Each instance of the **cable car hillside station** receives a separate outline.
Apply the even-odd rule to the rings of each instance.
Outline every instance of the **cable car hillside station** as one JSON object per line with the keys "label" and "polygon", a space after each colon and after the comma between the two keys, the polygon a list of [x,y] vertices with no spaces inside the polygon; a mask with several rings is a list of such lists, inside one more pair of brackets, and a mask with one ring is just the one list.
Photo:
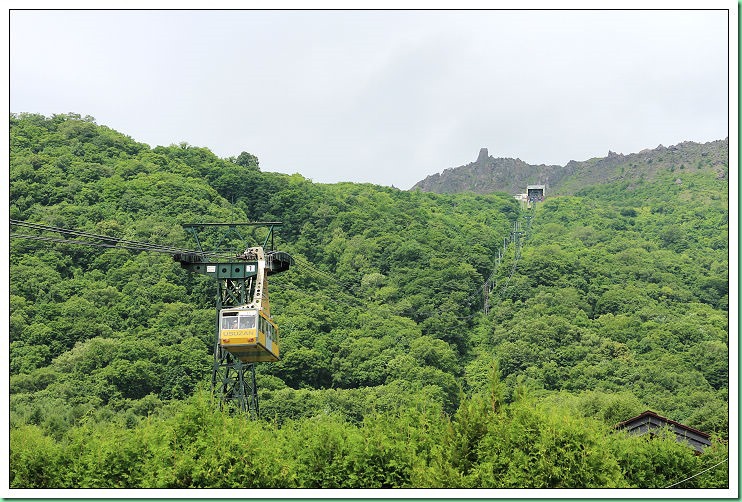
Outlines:
{"label": "cable car hillside station", "polygon": [[545,197],[545,185],[527,185],[526,199],[528,203],[537,202],[543,202]]}
{"label": "cable car hillside station", "polygon": [[[212,384],[215,393],[220,394],[223,402],[236,402],[238,408],[258,414],[257,392],[254,363],[261,362],[277,362],[280,358],[279,328],[271,317],[268,290],[268,276],[288,270],[292,262],[290,254],[273,250],[273,230],[281,222],[255,222],[224,224],[210,223],[182,225],[192,235],[198,246],[198,252],[174,254],[173,258],[189,271],[209,276],[217,281],[217,321]],[[217,245],[218,248],[229,234],[235,234],[243,241],[237,228],[247,226],[270,226],[269,232],[262,246],[248,247],[242,252],[227,256],[203,252],[199,238],[199,232],[210,227],[225,227],[229,228]],[[270,238],[271,244],[269,251],[264,250]],[[245,372],[252,378],[245,379]]]}

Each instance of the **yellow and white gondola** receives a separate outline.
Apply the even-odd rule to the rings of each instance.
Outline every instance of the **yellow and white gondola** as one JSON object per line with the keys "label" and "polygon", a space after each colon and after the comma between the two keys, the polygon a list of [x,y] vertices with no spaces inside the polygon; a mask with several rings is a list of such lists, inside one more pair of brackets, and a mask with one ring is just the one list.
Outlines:
{"label": "yellow and white gondola", "polygon": [[219,346],[244,363],[261,362],[275,362],[280,359],[278,326],[261,310],[252,308],[228,308],[220,311],[219,318]]}

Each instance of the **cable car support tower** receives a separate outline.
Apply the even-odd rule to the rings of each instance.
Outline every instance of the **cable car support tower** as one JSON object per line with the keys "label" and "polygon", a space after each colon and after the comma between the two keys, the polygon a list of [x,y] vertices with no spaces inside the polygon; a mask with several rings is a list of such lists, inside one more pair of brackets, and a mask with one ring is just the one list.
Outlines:
{"label": "cable car support tower", "polygon": [[[173,258],[186,270],[211,277],[217,281],[216,302],[216,324],[212,378],[212,392],[221,407],[246,412],[251,419],[260,416],[255,370],[256,361],[278,361],[278,330],[270,317],[267,279],[269,275],[288,270],[292,262],[290,254],[274,250],[274,228],[280,226],[282,222],[246,222],[242,223],[211,223],[183,224],[184,229],[193,236],[197,246],[196,252],[174,254]],[[209,227],[227,227],[216,246],[218,249],[231,235],[245,242],[239,232],[240,228],[248,226],[266,226],[270,229],[262,246],[248,247],[242,252],[226,258],[216,258],[213,252],[208,253],[203,250],[198,234]],[[237,312],[248,313],[258,313],[260,322],[254,321],[257,341],[253,337],[248,341],[256,343],[250,353],[236,350],[224,336],[221,321],[224,309],[230,309],[230,315],[236,316]],[[258,345],[262,334],[265,347]],[[265,248],[270,239],[270,248]],[[267,335],[270,341],[264,342]],[[261,330],[271,333],[266,335]]]}
{"label": "cable car support tower", "polygon": [[[534,212],[535,200],[527,205],[527,211],[523,216],[525,220],[525,228],[520,220],[516,220],[513,224],[512,229],[508,237],[504,237],[502,247],[498,250],[498,254],[495,260],[495,267],[491,274],[486,280],[482,288],[484,299],[483,311],[485,315],[489,314],[491,303],[490,296],[499,289],[503,291],[506,289],[521,257],[523,244],[530,232]],[[513,264],[511,268],[510,273],[505,282],[504,286],[498,285],[495,278],[499,268],[505,259],[505,255],[511,243],[514,244],[513,259]]]}

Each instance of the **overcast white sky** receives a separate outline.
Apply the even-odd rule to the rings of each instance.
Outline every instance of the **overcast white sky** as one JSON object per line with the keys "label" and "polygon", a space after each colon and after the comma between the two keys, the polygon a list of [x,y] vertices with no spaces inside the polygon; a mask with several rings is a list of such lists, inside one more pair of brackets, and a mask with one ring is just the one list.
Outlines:
{"label": "overcast white sky", "polygon": [[185,143],[206,147],[222,158],[247,151],[258,156],[262,170],[301,174],[317,182],[357,181],[408,188],[427,175],[474,161],[483,146],[495,157],[517,157],[529,163],[559,164],[607,155],[608,149],[625,154],[687,140],[703,142],[728,137],[728,13],[722,10],[400,11],[148,11],[12,10],[10,16],[10,111],[50,114],[72,112],[94,116],[98,122],[152,146]]}

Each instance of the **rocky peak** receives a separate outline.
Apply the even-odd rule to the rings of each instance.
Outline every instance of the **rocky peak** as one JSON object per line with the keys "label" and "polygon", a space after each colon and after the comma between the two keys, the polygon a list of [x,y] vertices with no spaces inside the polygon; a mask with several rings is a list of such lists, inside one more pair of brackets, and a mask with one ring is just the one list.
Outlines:
{"label": "rocky peak", "polygon": [[476,162],[479,163],[485,163],[489,157],[488,150],[487,148],[481,148],[477,159]]}

